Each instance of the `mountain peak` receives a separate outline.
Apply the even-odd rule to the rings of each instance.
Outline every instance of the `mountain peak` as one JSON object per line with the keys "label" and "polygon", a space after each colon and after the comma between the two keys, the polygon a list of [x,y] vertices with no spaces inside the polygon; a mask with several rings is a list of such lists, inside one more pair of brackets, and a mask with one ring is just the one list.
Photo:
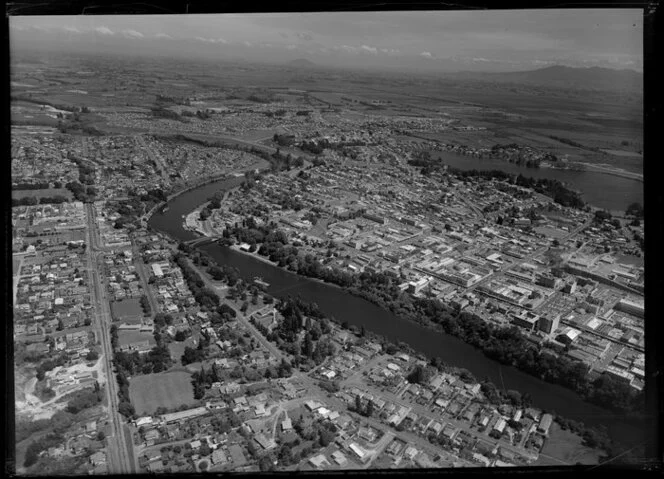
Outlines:
{"label": "mountain peak", "polygon": [[300,58],[300,59],[293,60],[289,62],[289,65],[299,67],[313,67],[317,65],[313,62],[309,60]]}

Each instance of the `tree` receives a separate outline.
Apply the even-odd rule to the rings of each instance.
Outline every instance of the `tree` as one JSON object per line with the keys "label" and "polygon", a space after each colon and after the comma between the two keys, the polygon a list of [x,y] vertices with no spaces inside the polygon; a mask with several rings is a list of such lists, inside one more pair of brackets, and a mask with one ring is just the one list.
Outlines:
{"label": "tree", "polygon": [[365,416],[370,417],[373,415],[374,411],[374,405],[373,401],[369,400],[366,407],[365,414],[364,413]]}
{"label": "tree", "polygon": [[99,431],[97,434],[97,440],[99,441],[103,441],[105,439],[105,435],[104,431]]}
{"label": "tree", "polygon": [[355,396],[355,411],[359,413],[360,413],[363,411],[361,398],[359,394]]}
{"label": "tree", "polygon": [[199,450],[199,454],[202,456],[206,456],[210,455],[212,451],[206,440],[204,443],[203,441]]}
{"label": "tree", "polygon": [[32,446],[38,444],[34,442],[29,445],[26,451],[24,463],[24,467],[29,467],[36,463],[39,458],[37,448]]}
{"label": "tree", "polygon": [[266,456],[261,457],[259,461],[259,465],[260,471],[264,472],[273,470],[274,466],[273,461],[269,455],[264,455]]}

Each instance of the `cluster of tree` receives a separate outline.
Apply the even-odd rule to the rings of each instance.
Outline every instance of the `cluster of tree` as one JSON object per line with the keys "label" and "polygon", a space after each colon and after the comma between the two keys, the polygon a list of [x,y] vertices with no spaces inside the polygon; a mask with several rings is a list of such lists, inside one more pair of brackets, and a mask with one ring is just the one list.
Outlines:
{"label": "cluster of tree", "polygon": [[155,316],[153,321],[156,328],[161,329],[169,325],[173,324],[174,319],[172,315],[165,313],[157,313]]}
{"label": "cluster of tree", "polygon": [[206,350],[203,346],[203,341],[199,341],[197,348],[185,347],[184,352],[181,358],[181,362],[184,366],[192,363],[199,362],[203,361],[207,356]]}
{"label": "cluster of tree", "polygon": [[228,408],[219,413],[215,413],[210,419],[210,423],[215,433],[222,434],[230,432],[233,429],[239,427],[242,423],[241,419],[229,408]]}
{"label": "cluster of tree", "polygon": [[95,361],[99,358],[99,354],[97,351],[91,350],[93,351],[90,351],[86,354],[85,359],[89,361]]}
{"label": "cluster of tree", "polygon": [[256,94],[252,94],[247,97],[247,100],[259,103],[267,104],[272,102],[274,97],[268,92],[264,92],[266,93]]}
{"label": "cluster of tree", "polygon": [[167,108],[158,105],[152,107],[151,110],[152,116],[156,118],[163,118],[180,121],[183,121],[183,118],[176,112]]}
{"label": "cluster of tree", "polygon": [[549,138],[553,139],[567,145],[587,150],[595,151],[596,152],[600,152],[601,150],[597,147],[592,147],[586,146],[570,139],[566,138],[549,135]]}
{"label": "cluster of tree", "polygon": [[96,197],[96,190],[92,187],[86,187],[82,184],[76,181],[73,181],[66,184],[65,186],[68,190],[72,192],[76,201],[87,202],[91,202],[95,201]]}
{"label": "cluster of tree", "polygon": [[331,422],[312,422],[309,420],[305,420],[301,417],[293,421],[293,429],[303,441],[312,441],[312,447],[317,449],[321,447],[326,447],[334,441],[337,433],[337,427]]}
{"label": "cluster of tree", "polygon": [[190,111],[184,111],[182,112],[182,116],[189,117],[196,117],[202,120],[206,120],[210,118],[214,112],[212,111],[214,110],[205,109],[207,110],[198,110],[194,113]]}
{"label": "cluster of tree", "polygon": [[213,383],[222,380],[218,376],[215,368],[206,369],[203,365],[200,370],[192,374],[192,380],[191,380],[194,392],[194,399],[202,399],[205,395],[205,390]]}
{"label": "cluster of tree", "polygon": [[[46,189],[50,188],[50,184],[47,182],[43,183],[12,183],[12,191],[25,190],[35,190]],[[60,186],[54,186],[54,188],[61,188],[62,186],[60,183]]]}
{"label": "cluster of tree", "polygon": [[276,134],[273,137],[273,141],[279,145],[283,147],[287,147],[291,146],[295,143],[295,139],[294,135],[282,135],[274,133]]}
{"label": "cluster of tree", "polygon": [[354,404],[349,405],[349,409],[363,416],[367,417],[371,417],[375,411],[375,407],[373,401],[371,400],[366,401],[366,405],[365,403],[364,406],[362,400],[359,394],[356,395]]}
{"label": "cluster of tree", "polygon": [[66,411],[75,414],[83,410],[88,409],[102,402],[103,395],[99,384],[96,380],[95,383],[94,388],[87,388],[82,390],[76,391],[68,402],[66,407]]}
{"label": "cluster of tree", "polygon": [[33,196],[20,198],[12,198],[12,207],[19,206],[30,206],[40,204],[59,204],[67,202],[67,198],[61,195],[50,197],[42,197],[38,198]]}
{"label": "cluster of tree", "polygon": [[309,116],[311,112],[307,110],[301,110],[296,112],[296,116]]}
{"label": "cluster of tree", "polygon": [[146,295],[142,295],[140,299],[140,304],[143,311],[144,315],[149,316],[151,313],[151,307],[148,299]]}
{"label": "cluster of tree", "polygon": [[270,111],[264,112],[266,116],[270,118],[277,117],[284,117],[287,113],[285,109],[279,109],[275,111]]}
{"label": "cluster of tree", "polygon": [[28,446],[25,454],[24,467],[29,467],[38,462],[39,456],[43,451],[47,451],[49,448],[58,446],[65,442],[64,434],[52,432],[45,435],[35,441],[32,441]]}
{"label": "cluster of tree", "polygon": [[310,152],[315,155],[321,155],[325,149],[330,147],[330,142],[326,139],[322,139],[316,142],[312,140],[307,142],[307,140],[303,141],[298,145],[301,150]]}
{"label": "cluster of tree", "polygon": [[92,136],[103,136],[104,133],[93,126],[84,124],[80,122],[80,118],[75,113],[72,119],[74,120],[73,122],[65,121],[58,121],[57,128],[59,132],[66,134],[70,134],[73,132],[78,132],[86,134]]}
{"label": "cluster of tree", "polygon": [[322,380],[321,379],[318,383],[319,387],[320,387],[330,393],[335,393],[340,391],[340,385],[338,381]]}
{"label": "cluster of tree", "polygon": [[406,377],[409,382],[413,384],[427,384],[431,378],[433,374],[432,369],[418,364],[411,371]]}
{"label": "cluster of tree", "polygon": [[214,291],[204,286],[204,281],[196,271],[190,267],[184,255],[180,251],[173,256],[176,262],[183,272],[183,276],[197,303],[205,310],[211,310],[215,308],[219,305],[219,297]]}
{"label": "cluster of tree", "polygon": [[227,265],[218,266],[216,265],[212,265],[208,267],[207,272],[214,280],[226,282],[229,286],[233,286],[237,283],[240,278],[238,269]]}
{"label": "cluster of tree", "polygon": [[165,191],[159,188],[149,190],[140,196],[140,200],[147,203],[154,203],[154,204],[167,201],[168,197]]}
{"label": "cluster of tree", "polygon": [[190,99],[186,97],[170,96],[169,95],[157,94],[156,97],[156,103],[168,103],[188,106],[192,105]]}
{"label": "cluster of tree", "polygon": [[639,219],[644,217],[644,210],[643,206],[639,203],[637,202],[633,202],[627,207],[626,211],[626,215],[628,216],[632,216]]}
{"label": "cluster of tree", "polygon": [[55,357],[47,359],[38,365],[36,369],[36,378],[40,381],[44,380],[45,376],[45,373],[59,367],[65,366],[70,361],[66,353],[62,353]]}
{"label": "cluster of tree", "polygon": [[[297,365],[302,360],[312,360],[316,364],[320,364],[327,357],[335,354],[334,345],[322,335],[329,333],[330,328],[322,313],[315,303],[307,303],[298,298],[294,299],[289,297],[285,300],[280,300],[276,307],[284,317],[272,333],[267,335],[268,339],[276,342],[282,349],[296,356],[294,360]],[[304,337],[298,342],[298,337],[303,329],[305,332]]]}
{"label": "cluster of tree", "polygon": [[131,352],[117,351],[114,358],[114,363],[118,371],[122,371],[128,376],[134,376],[140,374],[146,374],[157,373],[168,370],[173,362],[168,347],[164,345],[157,345],[145,354],[141,354],[136,351]]}

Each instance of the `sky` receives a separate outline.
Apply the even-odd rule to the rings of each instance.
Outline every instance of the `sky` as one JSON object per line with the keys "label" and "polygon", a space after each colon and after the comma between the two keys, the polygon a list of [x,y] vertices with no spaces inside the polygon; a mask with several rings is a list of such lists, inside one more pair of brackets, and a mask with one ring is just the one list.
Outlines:
{"label": "sky", "polygon": [[114,16],[38,16],[10,17],[10,46],[13,52],[26,48],[45,50],[103,52],[217,59],[240,58],[252,61],[279,63],[302,58],[324,66],[411,68],[451,71],[523,71],[554,65],[625,68],[643,71],[643,22],[641,9],[562,9],[558,10],[447,11],[413,12],[351,12],[248,14]]}

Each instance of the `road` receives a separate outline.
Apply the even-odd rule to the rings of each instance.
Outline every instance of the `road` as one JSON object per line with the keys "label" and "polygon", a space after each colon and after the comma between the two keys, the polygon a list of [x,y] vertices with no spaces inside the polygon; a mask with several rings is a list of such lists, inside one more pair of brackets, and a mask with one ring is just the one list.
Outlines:
{"label": "road", "polygon": [[102,356],[107,380],[105,389],[107,394],[111,433],[107,438],[107,445],[109,472],[113,474],[127,474],[136,472],[135,464],[132,458],[134,454],[129,454],[123,420],[118,411],[118,387],[113,370],[113,353],[110,336],[111,319],[110,308],[103,286],[98,261],[103,258],[103,252],[98,249],[98,235],[94,209],[91,204],[86,204],[86,210],[88,225],[88,248],[86,255],[92,304],[95,310],[93,324],[98,328],[99,338],[102,349]]}
{"label": "road", "polygon": [[150,159],[154,162],[162,177],[166,184],[170,184],[170,179],[167,173],[167,169],[164,164],[163,160],[159,155],[155,155],[153,151],[145,144],[144,138],[141,134],[134,137],[141,148],[146,152]]}
{"label": "road", "polygon": [[21,275],[21,270],[23,263],[24,255],[13,255],[13,259],[18,257],[18,266],[17,270],[12,273],[14,273],[13,280],[13,304],[16,305],[16,301],[18,288],[18,285],[22,276]]}
{"label": "road", "polygon": [[154,315],[159,313],[158,304],[150,287],[148,282],[149,274],[145,269],[146,266],[143,262],[138,248],[133,239],[132,240],[132,249],[134,261],[133,263],[136,267],[136,271],[141,281],[144,293],[147,298],[151,308],[151,312],[150,317],[154,318]]}

